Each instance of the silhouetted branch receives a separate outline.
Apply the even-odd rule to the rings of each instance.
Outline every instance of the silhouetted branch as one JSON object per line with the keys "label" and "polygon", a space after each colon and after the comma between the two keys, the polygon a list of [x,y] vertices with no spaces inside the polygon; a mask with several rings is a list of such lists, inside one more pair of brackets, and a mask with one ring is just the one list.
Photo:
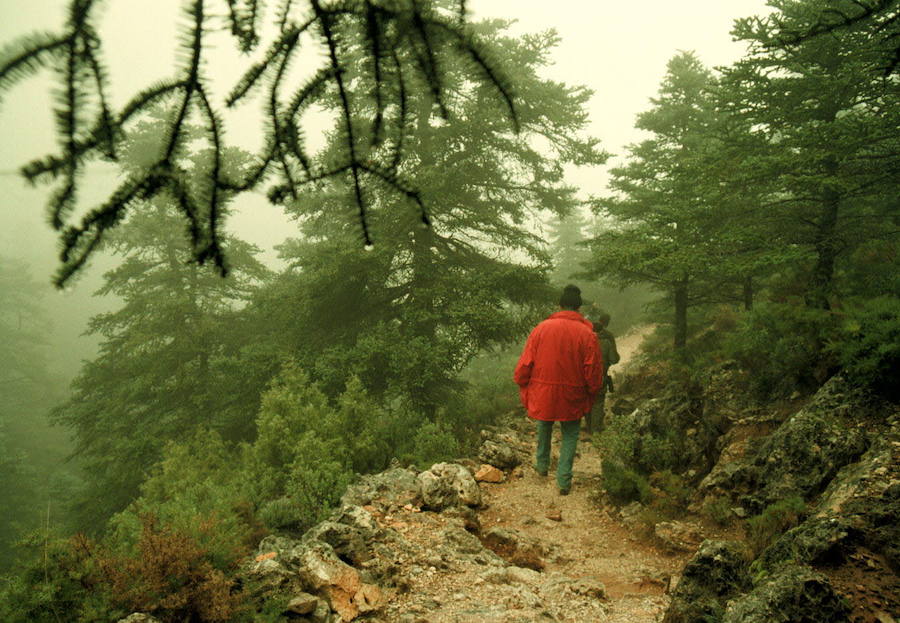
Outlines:
{"label": "silhouetted branch", "polygon": [[[110,83],[96,29],[95,0],[70,0],[64,35],[34,34],[11,43],[0,54],[0,93],[7,91],[19,80],[42,69],[55,69],[61,82],[56,114],[60,151],[24,165],[21,172],[30,183],[62,182],[49,199],[48,210],[54,227],[62,230],[63,262],[56,284],[62,286],[87,260],[100,243],[105,229],[113,226],[141,201],[164,189],[171,192],[186,219],[197,262],[211,260],[225,273],[219,242],[222,195],[253,191],[275,171],[278,177],[268,196],[274,202],[297,198],[300,186],[350,172],[363,240],[371,245],[364,185],[375,180],[419,205],[422,223],[429,223],[426,209],[414,187],[398,177],[413,114],[431,116],[430,106],[412,111],[407,100],[417,90],[428,96],[448,120],[445,86],[450,56],[467,59],[474,78],[495,88],[507,108],[513,128],[518,129],[513,93],[498,64],[491,62],[490,53],[469,31],[466,1],[435,8],[430,0],[337,0],[332,2],[281,0],[268,23],[278,31],[275,40],[233,86],[224,103],[235,107],[265,83],[264,146],[251,169],[235,180],[223,175],[225,125],[210,97],[210,79],[203,74],[207,17],[218,2],[227,13],[227,24],[241,52],[255,51],[261,37],[261,0],[184,0],[188,22],[179,45],[183,62],[175,79],[149,86],[116,111],[108,98]],[[116,161],[119,144],[126,139],[130,123],[170,100],[172,109],[158,160],[141,175],[131,172],[130,179],[76,226],[65,226],[76,205],[84,164],[93,157]],[[337,109],[342,135],[341,151],[324,170],[315,171],[304,144],[300,117],[314,104]],[[212,169],[201,177],[201,192],[191,188],[185,166],[176,164],[187,155],[191,114],[200,114],[212,155]],[[300,88],[288,83],[289,70],[301,47],[302,36],[307,57],[315,59],[319,51],[306,45],[307,37],[327,51],[325,61]],[[191,197],[202,196],[203,211]],[[377,149],[389,137],[390,149]]]}

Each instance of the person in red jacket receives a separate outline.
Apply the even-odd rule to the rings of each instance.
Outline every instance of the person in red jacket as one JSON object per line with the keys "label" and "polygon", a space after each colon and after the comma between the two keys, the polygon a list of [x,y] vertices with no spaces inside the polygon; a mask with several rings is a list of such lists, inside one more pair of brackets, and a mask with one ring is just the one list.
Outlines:
{"label": "person in red jacket", "polygon": [[535,470],[544,477],[549,471],[551,437],[554,422],[560,422],[562,440],[556,477],[560,494],[565,495],[571,491],[573,465],[581,418],[589,412],[602,386],[604,369],[602,357],[592,325],[578,311],[582,303],[580,289],[572,284],[564,288],[559,302],[560,310],[538,324],[529,336],[514,372],[514,380],[519,386],[521,399],[529,417],[537,421],[537,446]]}

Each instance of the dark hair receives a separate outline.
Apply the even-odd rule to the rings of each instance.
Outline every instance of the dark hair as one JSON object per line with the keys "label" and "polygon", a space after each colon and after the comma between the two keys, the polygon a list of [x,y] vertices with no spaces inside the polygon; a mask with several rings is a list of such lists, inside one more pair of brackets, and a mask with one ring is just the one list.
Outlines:
{"label": "dark hair", "polygon": [[559,300],[560,307],[570,310],[576,310],[581,307],[582,301],[580,288],[572,284],[565,286],[565,287]]}

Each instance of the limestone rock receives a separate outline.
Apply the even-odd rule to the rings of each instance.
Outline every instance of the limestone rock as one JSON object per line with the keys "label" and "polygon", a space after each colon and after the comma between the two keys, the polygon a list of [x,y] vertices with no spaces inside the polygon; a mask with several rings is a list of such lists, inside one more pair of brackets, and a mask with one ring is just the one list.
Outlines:
{"label": "limestone rock", "polygon": [[513,468],[519,465],[522,461],[515,447],[509,443],[500,442],[492,439],[486,439],[482,444],[479,450],[478,457],[481,461],[505,470]]}
{"label": "limestone rock", "polygon": [[697,552],[686,565],[678,582],[672,591],[672,599],[663,619],[663,623],[693,623],[707,619],[713,620],[723,609],[727,600],[740,594],[750,586],[750,578],[740,545],[734,542],[706,540],[702,543]]}
{"label": "limestone rock", "polygon": [[484,544],[492,551],[515,566],[523,567],[539,571],[544,569],[545,565],[544,558],[546,552],[540,541],[530,538],[516,530],[494,527],[483,535]]}
{"label": "limestone rock", "polygon": [[304,535],[304,539],[324,542],[331,546],[340,557],[354,565],[358,565],[372,558],[372,551],[367,547],[366,540],[361,534],[349,526],[331,521],[323,521],[312,528]]}
{"label": "limestone rock", "polygon": [[341,499],[342,505],[351,506],[359,506],[374,505],[384,507],[392,505],[402,506],[406,504],[414,504],[418,502],[420,494],[420,487],[415,472],[402,468],[393,468],[380,473],[363,476],[358,482],[348,487]]}
{"label": "limestone rock", "polygon": [[791,565],[784,568],[757,586],[749,593],[729,604],[722,619],[723,623],[769,623],[773,621],[807,621],[819,623],[849,623],[849,610],[845,602],[833,589],[826,578],[806,567]]}
{"label": "limestone rock", "polygon": [[353,620],[359,613],[359,609],[354,600],[355,595],[360,591],[362,584],[358,571],[345,563],[339,558],[330,545],[320,542],[308,542],[297,558],[298,570],[306,585],[318,593],[325,595],[332,609],[340,615],[343,621]]}
{"label": "limestone rock", "polygon": [[588,596],[600,600],[605,600],[608,598],[604,584],[595,578],[589,577],[583,577],[578,579],[573,583],[571,588],[576,594]]}
{"label": "limestone rock", "polygon": [[357,608],[360,614],[364,614],[379,610],[383,607],[385,601],[384,594],[378,586],[370,584],[362,584],[359,590],[354,596],[353,601]]}
{"label": "limestone rock", "polygon": [[313,613],[319,605],[319,598],[308,593],[302,592],[292,598],[288,603],[285,610],[287,612],[299,615],[305,615]]}
{"label": "limestone rock", "polygon": [[134,613],[120,620],[119,619],[118,623],[160,623],[158,619],[150,615],[142,613]]}
{"label": "limestone rock", "polygon": [[661,522],[655,525],[654,530],[655,535],[667,548],[677,551],[693,551],[703,540],[702,529],[699,525],[690,522],[673,521],[669,522]]}
{"label": "limestone rock", "polygon": [[297,593],[303,590],[301,580],[289,562],[293,556],[294,548],[298,545],[297,541],[280,537],[269,536],[262,540],[256,554],[243,564],[239,573],[240,577],[247,580],[249,585],[254,587],[255,595],[264,599],[268,595],[289,595]]}
{"label": "limestone rock", "polygon": [[478,534],[481,530],[481,526],[478,514],[474,509],[468,506],[452,506],[443,510],[441,514],[446,517],[455,518],[461,520],[465,529],[470,532]]}
{"label": "limestone rock", "polygon": [[489,464],[483,464],[474,475],[474,479],[478,482],[497,483],[502,483],[505,479],[505,475],[501,470]]}
{"label": "limestone rock", "polygon": [[481,504],[481,492],[471,473],[463,466],[452,463],[439,463],[434,465],[428,470],[419,474],[417,478],[419,483],[424,506],[430,509],[439,511],[448,507],[461,505],[470,506],[477,506]]}
{"label": "limestone rock", "polygon": [[507,579],[512,582],[515,582],[534,585],[539,583],[541,579],[541,575],[539,572],[527,567],[521,567],[513,565],[509,567],[505,570]]}
{"label": "limestone rock", "polygon": [[441,533],[444,543],[444,549],[452,556],[457,557],[483,553],[484,547],[478,539],[473,535],[460,526],[450,524]]}

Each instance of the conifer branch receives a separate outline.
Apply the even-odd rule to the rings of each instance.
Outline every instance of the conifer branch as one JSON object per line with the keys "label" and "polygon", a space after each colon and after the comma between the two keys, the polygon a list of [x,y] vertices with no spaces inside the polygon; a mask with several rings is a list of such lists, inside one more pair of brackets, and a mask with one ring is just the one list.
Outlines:
{"label": "conifer branch", "polygon": [[[414,27],[414,32],[418,35],[419,41],[415,41],[410,35],[411,46],[415,52],[415,57],[431,91],[433,100],[437,104],[442,119],[449,120],[449,112],[443,97],[444,90],[441,83],[441,73],[436,56],[434,52],[434,47],[429,35],[427,26],[419,7],[418,0],[412,0],[412,23]],[[418,50],[418,42],[424,49],[424,54]]]}
{"label": "conifer branch", "polygon": [[289,22],[289,18],[294,0],[282,0],[283,2],[281,9],[279,12],[278,25],[279,32],[284,33]]}
{"label": "conifer branch", "polygon": [[396,80],[398,89],[398,101],[399,105],[398,122],[398,130],[397,137],[390,166],[390,170],[394,171],[398,170],[402,156],[404,143],[408,121],[409,112],[407,90],[402,65],[398,56],[396,50],[392,50],[392,58],[397,76]]}
{"label": "conifer branch", "polygon": [[304,26],[293,28],[283,33],[277,41],[273,43],[263,59],[248,70],[229,94],[226,100],[226,106],[232,107],[255,87],[272,66],[275,60],[288,49],[293,49],[300,35],[310,26],[311,22],[307,22]]}
{"label": "conifer branch", "polygon": [[[286,187],[292,199],[296,199],[297,195],[290,165],[286,157],[284,145],[284,133],[279,115],[278,99],[277,97],[281,83],[288,68],[292,53],[298,44],[299,39],[295,39],[286,48],[271,85],[269,100],[269,110],[271,129],[274,140],[274,157],[280,162],[282,172],[287,182]],[[280,196],[270,193],[270,200]],[[281,201],[272,201],[276,204]]]}
{"label": "conifer branch", "polygon": [[319,20],[318,24],[327,43],[332,69],[335,73],[335,80],[337,85],[346,136],[346,145],[349,156],[349,163],[362,232],[365,245],[370,246],[372,242],[368,226],[365,201],[363,195],[360,174],[360,165],[354,133],[350,102],[343,76],[343,70],[338,57],[337,44],[332,28],[331,17],[324,12],[318,0],[311,0],[314,11]]}
{"label": "conifer branch", "polygon": [[382,90],[384,79],[382,72],[382,63],[383,53],[381,37],[382,29],[379,11],[371,2],[367,0],[365,4],[366,8],[366,19],[365,38],[369,51],[369,55],[371,59],[374,82],[375,118],[372,125],[370,146],[374,147],[381,143],[383,133],[384,113],[384,102]]}
{"label": "conifer branch", "polygon": [[221,137],[221,130],[222,122],[212,107],[202,85],[198,85],[197,92],[203,109],[207,116],[209,133],[213,149],[213,167],[210,173],[209,208],[209,232],[207,245],[197,256],[197,260],[202,264],[208,259],[212,259],[224,276],[226,272],[224,262],[218,243],[218,228],[220,217],[220,199],[222,159],[223,147]]}
{"label": "conifer branch", "polygon": [[169,130],[170,134],[163,161],[167,163],[171,161],[182,138],[182,128],[188,113],[192,97],[198,86],[200,63],[202,52],[203,24],[204,20],[204,0],[193,0],[191,8],[186,12],[193,20],[193,26],[185,38],[185,47],[190,59],[186,75],[183,98],[174,122]]}
{"label": "conifer branch", "polygon": [[[442,54],[451,53],[469,59],[479,78],[497,88],[517,129],[512,91],[466,25],[467,5],[464,0],[446,5],[456,15],[445,17],[431,6],[431,0],[352,0],[328,2],[306,0],[311,13],[298,24],[291,20],[300,3],[293,0],[281,0],[272,18],[280,33],[258,61],[251,65],[224,100],[227,107],[235,106],[265,83],[265,145],[251,169],[233,180],[224,174],[224,125],[209,98],[208,79],[201,73],[207,10],[205,0],[184,0],[189,23],[178,44],[184,60],[176,80],[152,85],[131,98],[121,110],[115,110],[109,98],[109,80],[94,19],[95,0],[70,0],[64,34],[35,34],[12,43],[0,53],[0,96],[22,78],[44,68],[54,68],[63,83],[55,110],[59,151],[22,166],[22,174],[30,183],[62,181],[49,200],[48,210],[54,227],[61,229],[66,258],[56,282],[60,285],[77,271],[98,244],[105,226],[114,226],[135,200],[168,188],[188,221],[196,261],[213,260],[223,273],[225,264],[219,246],[222,192],[239,193],[257,188],[275,168],[279,178],[268,194],[274,202],[297,197],[300,186],[350,173],[363,241],[371,243],[364,185],[370,177],[420,205],[423,223],[429,220],[417,191],[398,177],[411,124],[410,94],[414,88],[428,91],[444,117],[449,118]],[[174,101],[158,163],[142,177],[135,177],[77,225],[66,228],[67,217],[75,207],[83,165],[92,157],[115,159],[129,122],[170,98]],[[315,172],[301,126],[302,113],[315,103],[337,106],[343,139],[338,164]],[[185,171],[177,165],[188,137],[187,125],[196,106],[213,150],[212,171],[202,179],[202,211],[198,209]],[[327,60],[306,83],[283,99],[288,71],[306,32],[325,47]],[[261,0],[226,0],[231,31],[244,53],[257,47]],[[374,150],[389,137],[391,146],[379,156]],[[358,96],[350,96],[350,74]],[[371,161],[374,156],[384,157],[384,165]]]}
{"label": "conifer branch", "polygon": [[30,35],[14,41],[3,49],[0,53],[0,83],[0,94],[12,87],[16,82],[29,76],[46,67],[55,58],[59,56],[63,49],[69,45],[69,36],[61,38],[47,33],[39,33]]}
{"label": "conifer branch", "polygon": [[99,101],[100,111],[93,135],[97,137],[99,142],[105,144],[105,151],[107,156],[113,160],[116,156],[115,141],[112,114],[106,91],[106,85],[108,81],[108,74],[98,58],[98,54],[101,42],[91,28],[87,34],[84,54],[93,77]]}

